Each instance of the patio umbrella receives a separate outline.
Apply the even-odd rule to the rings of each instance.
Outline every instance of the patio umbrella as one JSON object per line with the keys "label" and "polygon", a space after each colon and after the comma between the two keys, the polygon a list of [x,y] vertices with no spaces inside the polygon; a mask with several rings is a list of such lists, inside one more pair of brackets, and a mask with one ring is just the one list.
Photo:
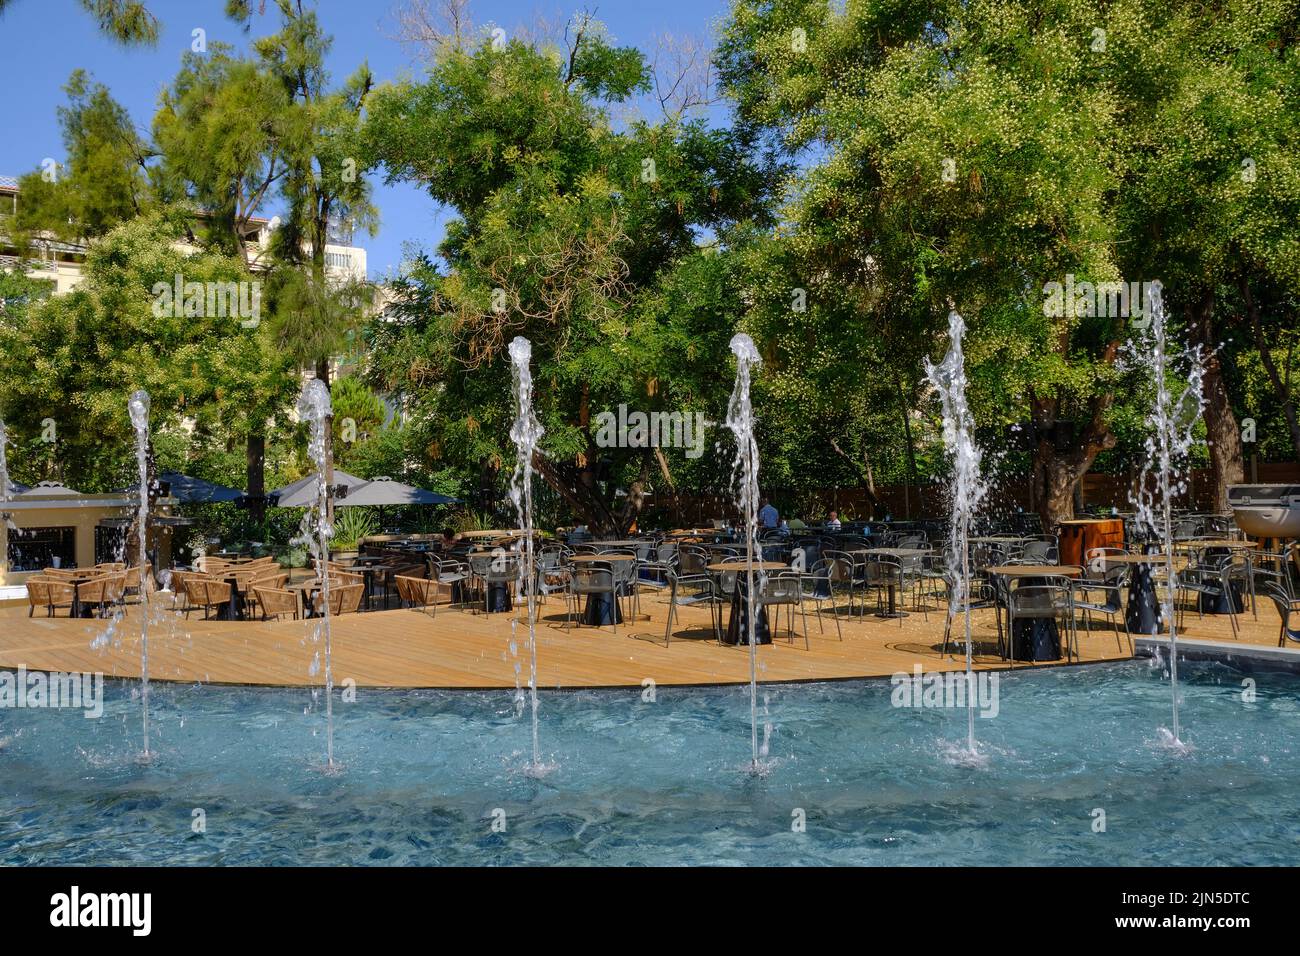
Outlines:
{"label": "patio umbrella", "polygon": [[[280,507],[313,507],[317,500],[317,476],[313,473],[293,483],[267,493],[267,497],[273,505]],[[368,482],[335,467],[333,474],[333,483],[337,486],[346,486],[348,490],[348,497],[335,499],[335,506],[339,507],[352,504],[350,499],[352,491]]]}
{"label": "patio umbrella", "polygon": [[458,499],[409,485],[385,476],[381,476],[350,489],[346,498],[340,504],[346,506],[389,506],[445,504],[458,503]]}
{"label": "patio umbrella", "polygon": [[342,506],[375,506],[378,510],[378,521],[382,529],[385,506],[448,504],[457,503],[459,499],[454,498],[396,481],[386,476],[380,476],[354,489],[350,489],[347,498],[338,503]]}
{"label": "patio umbrella", "polygon": [[170,496],[182,503],[223,503],[239,501],[245,497],[245,493],[236,489],[179,473],[167,472],[159,475],[158,480],[169,485]]}

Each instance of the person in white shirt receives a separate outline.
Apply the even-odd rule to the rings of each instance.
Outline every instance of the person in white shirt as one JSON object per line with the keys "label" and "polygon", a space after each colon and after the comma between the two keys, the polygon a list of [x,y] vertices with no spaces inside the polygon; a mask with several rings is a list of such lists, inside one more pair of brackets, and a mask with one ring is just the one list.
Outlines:
{"label": "person in white shirt", "polygon": [[826,527],[833,530],[840,530],[842,526],[837,511],[833,510],[829,513],[829,517],[826,523]]}

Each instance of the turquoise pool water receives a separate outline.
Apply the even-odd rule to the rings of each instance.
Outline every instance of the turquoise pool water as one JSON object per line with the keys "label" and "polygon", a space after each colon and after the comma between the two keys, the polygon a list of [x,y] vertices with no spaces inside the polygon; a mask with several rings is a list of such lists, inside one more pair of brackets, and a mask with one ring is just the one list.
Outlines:
{"label": "turquoise pool water", "polygon": [[[998,717],[976,721],[987,764],[975,769],[949,759],[966,726],[964,711],[895,709],[886,681],[767,688],[773,767],[760,779],[741,772],[749,756],[748,689],[659,689],[654,704],[635,691],[543,693],[541,746],[555,766],[542,780],[521,773],[529,746],[528,718],[515,715],[511,693],[359,692],[356,703],[336,703],[336,750],[346,770],[329,776],[316,768],[324,752],[323,704],[306,691],[154,685],[155,763],[140,767],[137,684],[108,684],[104,717],[93,721],[72,710],[0,710],[0,861],[5,863],[166,864],[1300,864],[1300,821],[1294,807],[1300,787],[1300,680],[1258,674],[1255,702],[1242,701],[1242,674],[1216,665],[1182,665],[1186,756],[1160,746],[1158,728],[1169,720],[1169,684],[1160,668],[1136,663],[1003,675]],[[1105,833],[1094,832],[1094,810],[1105,810]],[[207,832],[192,832],[200,808]]]}

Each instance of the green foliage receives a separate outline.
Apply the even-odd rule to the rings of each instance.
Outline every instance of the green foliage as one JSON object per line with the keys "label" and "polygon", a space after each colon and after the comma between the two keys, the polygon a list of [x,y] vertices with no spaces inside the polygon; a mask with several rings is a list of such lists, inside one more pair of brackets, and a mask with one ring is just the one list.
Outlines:
{"label": "green foliage", "polygon": [[69,104],[57,110],[67,157],[56,170],[40,170],[21,176],[19,183],[22,198],[13,224],[16,236],[25,243],[47,232],[61,238],[75,239],[102,236],[117,225],[151,208],[152,202],[145,165],[153,150],[138,137],[129,115],[103,85],[92,85],[88,73],[77,69],[64,87]]}
{"label": "green foliage", "polygon": [[344,507],[336,510],[331,541],[331,550],[354,550],[362,539],[379,532],[378,519],[371,509],[363,507]]}

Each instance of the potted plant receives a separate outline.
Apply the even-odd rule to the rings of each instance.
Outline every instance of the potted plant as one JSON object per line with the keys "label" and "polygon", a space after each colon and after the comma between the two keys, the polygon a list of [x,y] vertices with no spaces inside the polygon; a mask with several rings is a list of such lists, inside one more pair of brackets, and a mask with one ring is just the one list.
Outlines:
{"label": "potted plant", "polygon": [[334,525],[334,533],[331,539],[330,560],[345,560],[357,557],[359,545],[365,538],[378,532],[378,522],[373,512],[369,508],[349,507],[336,510]]}

